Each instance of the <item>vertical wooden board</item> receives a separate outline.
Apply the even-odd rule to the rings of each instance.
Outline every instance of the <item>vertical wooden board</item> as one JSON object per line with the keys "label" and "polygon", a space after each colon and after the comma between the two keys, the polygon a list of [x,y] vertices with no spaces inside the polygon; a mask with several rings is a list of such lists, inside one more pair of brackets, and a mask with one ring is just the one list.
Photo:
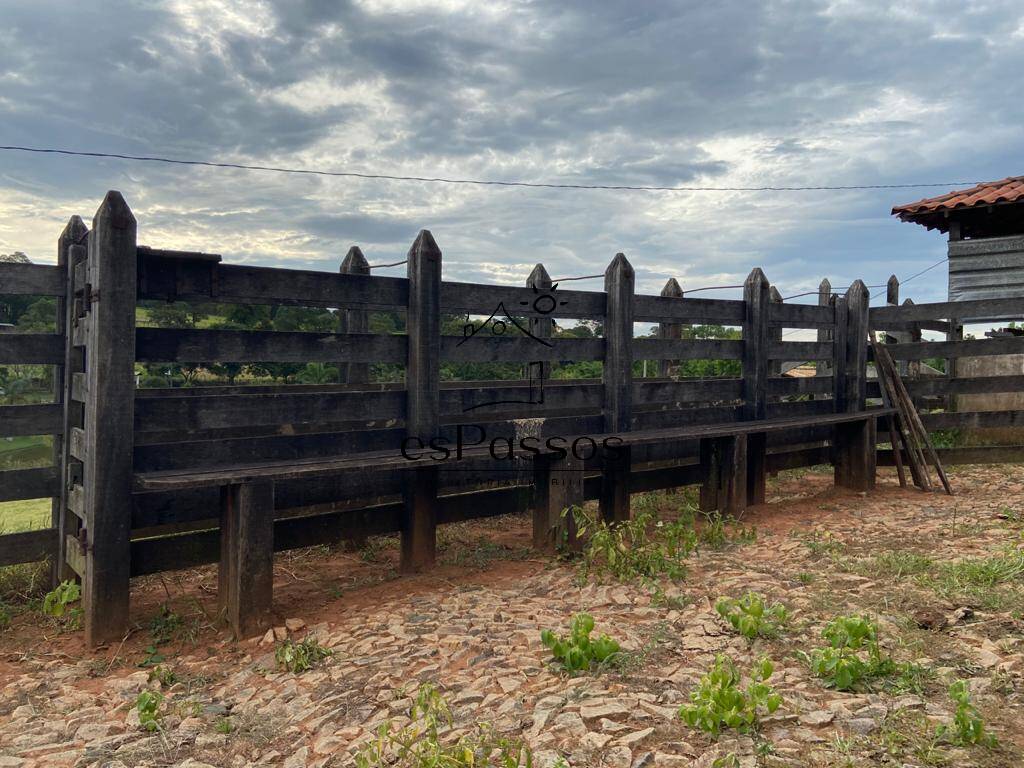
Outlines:
{"label": "vertical wooden board", "polygon": [[[605,271],[605,288],[607,299],[605,326],[605,356],[603,366],[604,403],[603,416],[605,433],[616,433],[630,430],[632,415],[633,322],[634,313],[633,304],[635,280],[634,270],[624,255],[619,252]],[[614,459],[605,462],[599,505],[602,518],[608,522],[629,520],[629,494],[630,450],[622,447]]]}
{"label": "vertical wooden board", "polygon": [[[677,340],[682,338],[683,324],[661,322],[658,328],[658,339]],[[668,298],[683,298],[683,291],[675,278],[669,278],[659,295]],[[678,365],[678,361],[666,360],[657,360],[657,376],[662,377],[669,377],[674,367]]]}
{"label": "vertical wooden board", "polygon": [[834,334],[832,370],[833,374],[833,408],[835,413],[843,413],[847,411],[847,377],[846,350],[848,327],[848,308],[846,296],[840,296],[835,299],[836,321]]}
{"label": "vertical wooden board", "polygon": [[719,491],[721,483],[721,467],[719,454],[716,448],[715,440],[711,438],[701,438],[699,446],[700,456],[701,482],[699,506],[701,512],[713,512],[719,508]]}
{"label": "vertical wooden board", "polygon": [[584,498],[584,475],[582,462],[570,452],[564,459],[551,455],[542,455],[535,458],[533,465],[534,490],[532,505],[533,527],[533,546],[541,552],[552,553],[560,549],[574,549],[577,543],[575,520],[572,514],[565,511],[572,507],[582,505]]}
{"label": "vertical wooden board", "polygon": [[[410,249],[408,256],[409,303],[407,313],[408,355],[406,373],[407,405],[406,429],[407,437],[416,438],[426,444],[438,434],[440,418],[439,382],[440,376],[440,302],[442,255],[430,232],[423,229]],[[431,567],[436,559],[436,528],[438,512],[437,488],[438,488],[437,468],[424,468],[408,473],[404,493],[404,513],[401,554],[401,571],[412,572]]]}
{"label": "vertical wooden board", "polygon": [[848,321],[846,362],[847,366],[847,399],[846,406],[848,412],[859,412],[865,409],[867,375],[867,348],[868,310],[870,294],[862,281],[857,279],[851,286],[847,293]]}
{"label": "vertical wooden board", "polygon": [[221,614],[237,639],[257,636],[270,625],[273,599],[273,550],[274,487],[272,481],[229,486],[222,490],[221,533],[221,551],[218,600]]}
{"label": "vertical wooden board", "polygon": [[[348,333],[355,333],[364,334],[369,332],[369,312],[364,309],[338,309],[338,332],[343,334]],[[338,361],[339,383],[358,384],[364,384],[369,382],[370,378],[369,373],[370,367],[368,363],[355,363],[344,361]],[[370,275],[370,267],[361,250],[358,246],[351,246],[340,267],[340,274]]]}
{"label": "vertical wooden board", "polygon": [[[819,285],[818,296],[818,306],[835,306],[835,298],[832,293],[831,284],[827,278],[823,278]],[[817,329],[817,341],[821,343],[833,341],[834,336],[834,329],[824,328]],[[832,368],[831,361],[816,361],[816,376],[825,376],[830,375]]]}
{"label": "vertical wooden board", "polygon": [[[535,294],[533,309],[546,309],[550,307],[552,312],[555,308],[555,303],[543,297],[552,293],[552,281],[546,269],[542,264],[538,263],[527,278],[526,285],[534,290]],[[529,320],[529,328],[532,335],[541,339],[550,339],[553,334],[554,320],[550,317],[539,317],[531,316]],[[527,362],[524,378],[533,381],[546,382],[550,377],[551,363],[547,361]]]}
{"label": "vertical wooden board", "polygon": [[61,482],[60,496],[53,498],[51,514],[51,526],[57,530],[57,553],[51,564],[51,586],[56,587],[61,581],[75,579],[78,573],[68,565],[65,551],[67,533],[77,533],[77,516],[67,514],[67,498],[70,481],[68,474],[68,466],[71,459],[68,449],[67,441],[73,416],[80,410],[72,403],[71,386],[76,357],[73,353],[71,334],[74,298],[73,285],[73,272],[75,263],[83,258],[83,247],[79,244],[87,234],[87,227],[78,215],[71,217],[58,239],[57,256],[58,265],[63,271],[65,295],[58,299],[56,311],[56,331],[64,337],[65,347],[64,365],[54,368],[54,385],[55,401],[62,406],[62,434],[53,438],[53,463],[57,467]]}
{"label": "vertical wooden board", "polygon": [[89,237],[88,272],[90,276],[86,370],[88,396],[85,406],[86,457],[83,465],[87,548],[83,593],[86,643],[92,646],[123,638],[128,628],[130,557],[129,538],[132,502],[132,472],[137,248],[135,219],[120,192],[110,191],[97,211]]}
{"label": "vertical wooden board", "polygon": [[[760,268],[754,268],[744,283],[744,309],[742,374],[744,398],[742,410],[744,420],[762,420],[767,418],[767,384],[769,365],[768,354],[769,336],[768,315],[770,296],[769,282]],[[747,502],[754,505],[764,503],[767,466],[765,436],[754,434],[747,441],[748,456],[746,463],[747,480],[745,492]]]}
{"label": "vertical wooden board", "polygon": [[718,446],[720,473],[719,500],[719,510],[725,515],[738,516],[747,508],[748,470],[747,463],[749,454],[748,439],[757,435],[738,435],[717,440]]}

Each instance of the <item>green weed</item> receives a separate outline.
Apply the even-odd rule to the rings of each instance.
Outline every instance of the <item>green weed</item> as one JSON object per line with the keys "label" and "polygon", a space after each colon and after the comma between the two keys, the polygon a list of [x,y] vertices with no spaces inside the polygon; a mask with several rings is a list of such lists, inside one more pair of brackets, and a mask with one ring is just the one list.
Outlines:
{"label": "green weed", "polygon": [[760,708],[770,713],[776,712],[783,699],[766,681],[771,677],[774,668],[770,660],[762,658],[751,671],[750,680],[745,689],[740,686],[741,676],[734,662],[727,656],[718,654],[711,670],[703,676],[697,689],[689,694],[692,704],[682,705],[678,715],[690,726],[716,736],[725,728],[746,732],[757,728]]}
{"label": "green weed", "polygon": [[331,650],[324,648],[314,638],[308,637],[297,643],[288,638],[275,648],[275,660],[279,667],[293,673],[300,673],[312,668],[317,663],[334,654]]}
{"label": "green weed", "polygon": [[140,719],[140,724],[143,729],[151,732],[160,730],[163,717],[161,708],[164,698],[162,694],[149,690],[144,690],[137,696],[135,705]]}
{"label": "green weed", "polygon": [[998,742],[995,736],[988,732],[979,711],[972,701],[966,681],[958,680],[949,685],[948,693],[955,705],[954,719],[951,726],[940,725],[936,732],[937,738],[959,746],[980,745],[993,748]]}
{"label": "green weed", "polygon": [[876,623],[865,616],[839,616],[830,621],[821,633],[829,646],[815,649],[809,654],[799,650],[796,655],[806,662],[815,675],[824,680],[827,687],[842,691],[852,690],[869,680],[894,674],[898,670],[891,658],[882,655],[878,641]]}
{"label": "green weed", "polygon": [[572,618],[569,636],[556,635],[553,631],[546,629],[541,632],[542,643],[550,649],[556,661],[569,673],[589,670],[592,664],[602,665],[613,662],[620,652],[620,644],[604,633],[595,640],[590,637],[594,627],[594,618],[586,613],[578,613]]}
{"label": "green weed", "polygon": [[778,602],[769,605],[764,596],[754,592],[749,592],[739,599],[720,597],[715,605],[716,612],[746,639],[753,640],[758,637],[776,637],[789,617],[785,606]]}
{"label": "green weed", "polygon": [[64,581],[45,595],[42,602],[41,610],[45,615],[56,618],[67,628],[77,630],[80,626],[83,613],[82,608],[76,605],[81,599],[81,588],[75,581]]}

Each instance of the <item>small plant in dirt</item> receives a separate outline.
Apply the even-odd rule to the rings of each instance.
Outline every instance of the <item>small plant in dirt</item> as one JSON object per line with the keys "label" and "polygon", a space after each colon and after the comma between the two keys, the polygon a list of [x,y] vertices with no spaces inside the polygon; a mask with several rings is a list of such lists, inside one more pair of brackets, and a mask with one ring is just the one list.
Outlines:
{"label": "small plant in dirt", "polygon": [[550,649],[555,660],[568,672],[588,671],[593,664],[602,665],[614,662],[620,653],[620,644],[604,633],[595,639],[590,638],[595,625],[593,617],[586,613],[578,613],[572,619],[568,637],[546,629],[541,632],[541,639],[544,645]]}
{"label": "small plant in dirt", "polygon": [[275,660],[279,667],[293,673],[300,673],[308,670],[324,659],[332,655],[332,651],[321,646],[315,638],[308,637],[297,643],[289,638],[278,645],[275,650]]}
{"label": "small plant in dirt", "polygon": [[979,711],[972,701],[967,681],[959,680],[952,683],[947,691],[955,706],[953,725],[940,725],[935,733],[939,739],[958,746],[982,745],[988,747],[995,747],[998,742],[994,735],[989,732]]}
{"label": "small plant in dirt", "polygon": [[690,693],[691,704],[684,704],[679,711],[679,715],[688,726],[697,728],[715,737],[725,728],[746,732],[756,729],[759,721],[759,710],[774,713],[782,703],[782,698],[767,681],[772,675],[774,668],[770,660],[763,658],[755,664],[750,674],[750,681],[745,688],[741,686],[741,675],[734,662],[726,655],[718,654],[712,668],[702,678],[698,687]]}
{"label": "small plant in dirt", "polygon": [[68,629],[76,629],[80,627],[83,612],[80,606],[74,605],[81,600],[81,588],[76,582],[67,580],[63,582],[54,589],[46,594],[43,599],[41,609],[45,615],[59,619]]}
{"label": "small plant in dirt", "polygon": [[898,669],[893,659],[882,655],[878,640],[878,630],[875,622],[866,616],[839,616],[829,621],[821,635],[829,646],[812,650],[810,654],[798,650],[797,656],[806,662],[814,674],[824,680],[826,687],[848,692],[873,679],[894,674]]}
{"label": "small plant in dirt", "polygon": [[161,707],[164,701],[163,695],[157,692],[146,689],[140,692],[136,699],[135,706],[138,713],[141,727],[145,730],[152,732],[160,729],[163,717]]}
{"label": "small plant in dirt", "polygon": [[715,512],[703,513],[705,520],[699,531],[698,538],[699,544],[713,550],[721,550],[730,546],[754,543],[757,538],[757,532],[755,527],[741,526],[736,518],[724,516],[719,512]]}
{"label": "small plant in dirt", "polygon": [[764,596],[752,590],[739,599],[720,597],[715,605],[716,612],[740,634],[751,641],[759,637],[778,637],[788,618],[788,612],[784,605],[779,602],[769,604]]}
{"label": "small plant in dirt", "polygon": [[447,743],[443,742],[444,735],[451,732],[453,720],[449,706],[435,685],[426,682],[418,691],[409,714],[409,723],[402,728],[389,720],[379,726],[374,736],[355,757],[356,768],[475,768],[479,766],[493,766],[497,768],[531,768],[533,761],[532,753],[522,740],[500,735],[490,723],[477,723],[471,732]]}
{"label": "small plant in dirt", "polygon": [[174,670],[168,667],[157,665],[151,669],[148,680],[151,682],[157,682],[163,688],[167,688],[178,682],[178,677]]}
{"label": "small plant in dirt", "polygon": [[9,627],[12,619],[10,610],[4,602],[0,601],[0,630],[3,630]]}
{"label": "small plant in dirt", "polygon": [[671,579],[682,579],[686,573],[685,559],[696,549],[697,537],[691,523],[682,519],[671,522],[656,520],[651,510],[640,509],[631,520],[611,523],[596,519],[580,507],[571,507],[565,514],[573,514],[579,537],[588,536],[581,566],[581,578],[586,579],[590,574],[607,575],[617,580],[650,579],[665,576]]}
{"label": "small plant in dirt", "polygon": [[225,735],[229,735],[233,732],[234,728],[230,718],[226,717],[221,717],[216,722],[214,728],[217,733]]}
{"label": "small plant in dirt", "polygon": [[845,544],[828,531],[821,532],[817,531],[813,531],[800,537],[807,548],[810,554],[816,557],[827,556],[834,556],[842,553],[845,549]]}

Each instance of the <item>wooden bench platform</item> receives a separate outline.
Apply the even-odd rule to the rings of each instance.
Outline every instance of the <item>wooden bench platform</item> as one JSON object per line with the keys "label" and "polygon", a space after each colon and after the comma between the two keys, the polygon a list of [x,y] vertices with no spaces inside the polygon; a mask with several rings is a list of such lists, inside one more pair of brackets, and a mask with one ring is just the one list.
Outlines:
{"label": "wooden bench platform", "polygon": [[[349,472],[406,472],[406,526],[402,532],[403,570],[414,570],[418,560],[410,554],[417,549],[429,548],[428,564],[433,561],[439,469],[445,465],[490,457],[488,446],[464,447],[460,457],[435,457],[427,447],[421,457],[411,460],[398,449],[313,459],[248,463],[207,470],[177,470],[135,473],[133,483],[135,492],[174,491],[221,487],[221,547],[219,587],[221,614],[239,638],[254,635],[267,626],[272,599],[274,484],[279,481],[317,478]],[[534,461],[533,544],[544,552],[576,542],[571,519],[562,516],[565,509],[583,502],[584,463],[597,453],[596,445],[612,441],[621,448],[686,440],[699,440],[702,481],[701,510],[735,514],[764,500],[764,457],[750,454],[765,451],[763,440],[747,442],[747,436],[810,427],[832,426],[836,485],[856,490],[870,490],[874,480],[874,439],[876,418],[892,414],[894,409],[874,408],[859,412],[590,435],[565,436],[557,448],[548,445],[545,437],[529,448],[513,444],[513,457]],[[628,519],[628,472],[606,471],[602,497],[612,500],[603,511],[607,519]],[[580,457],[566,450],[581,438],[589,438],[588,455]]]}

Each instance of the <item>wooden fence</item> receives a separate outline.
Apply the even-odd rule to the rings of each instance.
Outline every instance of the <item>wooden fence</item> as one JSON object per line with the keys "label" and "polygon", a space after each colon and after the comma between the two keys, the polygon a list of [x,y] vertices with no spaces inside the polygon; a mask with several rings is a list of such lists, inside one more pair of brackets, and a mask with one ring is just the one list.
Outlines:
{"label": "wooden fence", "polygon": [[[633,268],[620,253],[607,268],[603,292],[555,286],[539,265],[521,287],[443,281],[441,251],[426,230],[412,244],[405,278],[372,276],[361,251],[353,248],[337,273],[225,264],[215,255],[138,246],[135,220],[119,193],[110,192],[88,228],[74,216],[59,239],[57,266],[0,264],[0,294],[55,296],[61,304],[56,334],[0,333],[0,364],[50,364],[57,370],[55,403],[0,407],[0,435],[55,435],[54,464],[47,468],[0,472],[0,501],[54,497],[51,528],[0,536],[0,566],[51,558],[55,579],[78,576],[83,580],[87,637],[94,642],[127,623],[129,577],[214,562],[220,557],[219,491],[133,492],[133,474],[276,460],[296,460],[396,448],[408,437],[466,439],[477,424],[491,440],[576,435],[862,410],[878,388],[868,381],[866,331],[869,326],[900,332],[929,327],[936,312],[956,313],[952,305],[868,309],[868,291],[859,280],[838,297],[824,284],[817,304],[784,303],[759,268],[746,281],[742,300],[688,298],[671,279],[661,295],[635,294]],[[401,480],[392,472],[372,472],[277,483],[274,496],[273,547],[281,550],[398,531],[404,527]],[[337,333],[136,327],[137,305],[154,301],[321,307],[337,311]],[[439,471],[439,524],[524,510],[532,506],[532,475],[520,461],[482,460]],[[317,385],[250,385],[139,389],[134,382],[136,363],[327,363],[340,365],[344,383]],[[599,499],[603,487],[638,492],[701,482],[696,440],[633,448],[626,462],[604,468],[597,457],[584,461],[583,497]],[[751,447],[770,471],[827,463],[831,460],[830,427],[770,433],[763,452]],[[444,362],[519,362],[531,373],[520,380],[440,381]],[[668,375],[679,360],[737,360],[741,373],[735,378],[687,379]],[[1018,352],[1023,340],[929,344],[942,355]],[[565,380],[547,378],[558,361],[601,361],[602,379]],[[602,338],[554,336],[553,319],[595,320],[603,325]],[[406,334],[368,334],[369,312],[404,312]],[[459,314],[492,319],[478,331],[442,337],[439,318]],[[742,329],[740,339],[684,339],[687,326],[708,322]],[[381,362],[404,367],[408,385],[370,382],[370,366]],[[802,378],[780,375],[786,363],[817,362],[817,375]],[[892,346],[897,360],[921,360],[921,341]],[[783,329],[815,329],[816,341],[787,341]],[[634,361],[654,361],[651,378],[634,376]],[[635,323],[658,324],[652,336],[635,335]],[[936,383],[921,381],[911,391],[932,395]],[[749,489],[750,504],[764,500],[764,486]],[[960,393],[983,383],[944,382]],[[623,483],[601,483],[601,473],[619,473]],[[623,501],[601,500],[617,509]]]}

